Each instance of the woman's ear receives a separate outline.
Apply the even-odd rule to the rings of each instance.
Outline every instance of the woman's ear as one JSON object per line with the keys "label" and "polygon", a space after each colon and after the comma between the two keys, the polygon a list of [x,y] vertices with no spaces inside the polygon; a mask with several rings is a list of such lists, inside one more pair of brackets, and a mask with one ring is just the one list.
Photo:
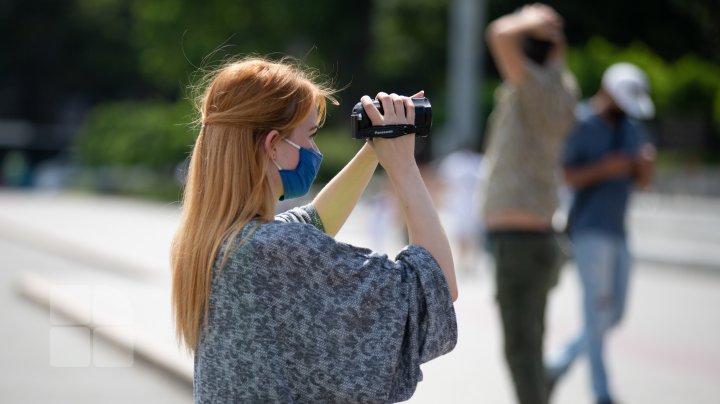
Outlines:
{"label": "woman's ear", "polygon": [[276,144],[279,139],[280,135],[279,131],[275,130],[271,130],[266,136],[264,142],[264,149],[266,153],[271,159],[276,160]]}

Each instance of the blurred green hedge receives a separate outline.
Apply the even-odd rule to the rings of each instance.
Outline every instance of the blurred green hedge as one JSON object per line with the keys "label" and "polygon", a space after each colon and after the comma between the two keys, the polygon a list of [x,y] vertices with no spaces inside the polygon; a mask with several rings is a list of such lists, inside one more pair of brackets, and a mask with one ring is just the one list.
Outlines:
{"label": "blurred green hedge", "polygon": [[193,119],[192,105],[186,101],[171,103],[159,101],[142,101],[138,102],[123,102],[102,104],[94,108],[88,115],[77,139],[76,148],[80,161],[90,166],[121,166],[138,165],[161,168],[174,167],[185,158],[191,149],[196,131],[190,123]]}
{"label": "blurred green hedge", "polygon": [[[193,125],[194,113],[188,100],[175,101],[129,101],[100,104],[88,114],[76,144],[76,151],[81,162],[92,167],[142,167],[171,174],[177,165],[186,159],[198,129]],[[584,98],[597,92],[604,68],[617,61],[628,61],[636,64],[646,71],[651,82],[653,98],[656,104],[658,119],[669,116],[688,116],[712,119],[716,125],[716,133],[720,132],[720,70],[717,65],[690,54],[671,62],[665,61],[642,43],[632,43],[625,47],[616,46],[601,38],[593,38],[581,47],[574,47],[569,50],[569,66],[577,76]],[[352,139],[348,127],[323,127],[316,139],[324,155],[324,160],[317,181],[321,183],[329,181],[352,157],[363,143]],[[491,107],[492,92],[498,81],[488,76],[483,96],[488,112]],[[445,108],[436,101],[435,106],[440,114]]]}
{"label": "blurred green hedge", "polygon": [[[194,119],[193,111],[190,103],[184,100],[176,103],[160,102],[123,102],[102,104],[91,111],[82,128],[75,147],[80,161],[90,167],[140,167],[166,173],[171,172],[188,157],[198,129],[191,123]],[[350,137],[350,128],[322,128],[315,139],[324,156],[317,182],[327,182],[351,159],[363,143]]]}
{"label": "blurred green hedge", "polygon": [[584,97],[590,96],[597,91],[605,68],[614,62],[625,61],[633,63],[645,70],[651,83],[651,94],[655,102],[658,117],[673,115],[711,116],[717,127],[720,128],[720,69],[718,65],[702,59],[692,54],[688,54],[672,62],[665,61],[643,44],[635,42],[625,47],[616,46],[601,38],[590,39],[585,46],[571,48],[569,54],[569,67],[576,74]]}

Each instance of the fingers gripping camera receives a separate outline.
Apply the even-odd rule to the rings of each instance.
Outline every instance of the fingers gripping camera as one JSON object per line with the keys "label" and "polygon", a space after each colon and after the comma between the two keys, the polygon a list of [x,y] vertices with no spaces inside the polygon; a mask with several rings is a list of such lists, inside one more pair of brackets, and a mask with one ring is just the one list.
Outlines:
{"label": "fingers gripping camera", "polygon": [[[351,119],[352,137],[356,139],[361,139],[377,137],[392,138],[413,133],[420,137],[425,137],[429,135],[430,130],[432,123],[432,114],[431,105],[429,99],[425,97],[411,98],[415,108],[415,125],[395,125],[373,126],[361,103],[357,103],[354,107],[351,114]],[[375,100],[373,103],[378,109],[380,113],[384,113],[382,107],[379,101]]]}

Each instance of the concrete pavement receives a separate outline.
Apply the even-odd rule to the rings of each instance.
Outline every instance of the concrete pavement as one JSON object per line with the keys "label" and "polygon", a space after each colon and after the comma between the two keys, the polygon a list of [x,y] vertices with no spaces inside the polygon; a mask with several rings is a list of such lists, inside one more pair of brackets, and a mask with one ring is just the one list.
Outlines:
{"label": "concrete pavement", "polygon": [[[13,286],[31,301],[37,302],[64,321],[96,330],[99,337],[110,340],[188,384],[191,378],[191,359],[177,349],[170,320],[168,251],[179,213],[177,205],[105,197],[64,194],[23,193],[0,191],[0,238],[84,265],[92,271],[25,271],[15,278]],[[614,384],[624,402],[647,403],[720,403],[720,342],[720,316],[711,312],[720,302],[720,207],[716,201],[696,199],[669,199],[646,194],[636,200],[632,211],[633,241],[639,260],[627,321],[610,341],[610,362]],[[485,264],[474,272],[460,275],[461,298],[456,305],[460,330],[459,346],[451,353],[423,366],[425,377],[410,403],[512,403],[512,392],[501,354],[498,321],[492,297],[492,278]],[[548,315],[548,348],[551,352],[574,333],[579,323],[578,294],[574,272],[569,265],[552,297]],[[354,244],[375,247],[378,239],[368,226],[374,210],[366,201],[360,204],[338,238]],[[583,360],[557,390],[556,404],[591,402]],[[401,246],[400,233],[390,230],[380,248],[392,256]]]}
{"label": "concrete pavement", "polygon": [[667,266],[716,271],[720,271],[720,199],[701,198],[676,195],[668,196],[653,194],[642,194],[635,197],[629,217],[629,225],[634,254],[638,260]]}
{"label": "concrete pavement", "polygon": [[[63,258],[15,243],[0,239],[0,315],[3,319],[0,334],[0,403],[15,404],[117,404],[138,403],[179,404],[192,402],[191,386],[155,363],[147,361],[124,346],[118,346],[106,338],[108,330],[119,337],[123,331],[133,330],[135,324],[144,323],[145,316],[162,318],[150,307],[145,310],[123,310],[143,301],[145,306],[164,307],[145,296],[138,298],[141,288],[132,288],[133,293],[124,295],[115,293],[125,280]],[[89,328],[91,316],[72,321],[61,314],[68,307],[64,302],[53,308],[31,302],[17,291],[18,282],[30,273],[35,274],[41,280],[55,280],[55,292],[74,290],[80,296],[92,297],[89,292],[106,307],[109,300],[128,304],[115,305],[114,315],[111,319],[95,316],[96,329]],[[166,301],[164,297],[158,296],[157,300]]]}

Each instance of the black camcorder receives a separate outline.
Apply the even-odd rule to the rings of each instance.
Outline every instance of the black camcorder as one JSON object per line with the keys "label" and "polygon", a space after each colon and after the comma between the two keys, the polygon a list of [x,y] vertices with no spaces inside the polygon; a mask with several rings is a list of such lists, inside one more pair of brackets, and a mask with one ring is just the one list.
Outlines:
{"label": "black camcorder", "polygon": [[[356,139],[361,139],[377,137],[388,138],[392,138],[413,133],[420,137],[425,137],[429,135],[430,130],[432,123],[432,114],[431,105],[429,99],[425,97],[411,98],[415,108],[415,124],[373,126],[361,103],[357,103],[354,107],[351,114],[351,121],[352,137]],[[373,103],[382,115],[383,109],[379,101],[375,100]]]}

